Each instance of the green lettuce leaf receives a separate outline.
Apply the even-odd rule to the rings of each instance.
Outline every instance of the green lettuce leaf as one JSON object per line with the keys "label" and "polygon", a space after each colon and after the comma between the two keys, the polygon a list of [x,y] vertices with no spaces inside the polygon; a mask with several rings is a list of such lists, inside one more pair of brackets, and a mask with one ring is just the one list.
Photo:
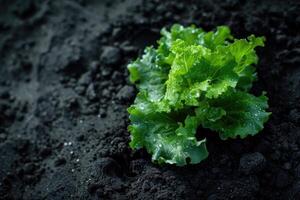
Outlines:
{"label": "green lettuce leaf", "polygon": [[248,37],[248,40],[244,39],[237,40],[229,46],[229,50],[233,56],[234,56],[237,63],[238,63],[237,67],[235,67],[235,71],[239,74],[240,79],[238,83],[237,88],[247,91],[252,87],[252,82],[256,80],[256,76],[255,69],[252,65],[256,65],[258,61],[258,57],[255,51],[255,48],[259,46],[263,47],[264,45],[265,38],[263,37],[256,37],[252,35]]}
{"label": "green lettuce leaf", "polygon": [[[199,106],[195,111],[199,114],[200,113],[206,117],[208,117],[202,121],[202,126],[210,129],[219,133],[221,139],[236,138],[238,135],[240,138],[244,138],[250,135],[254,135],[263,129],[263,124],[269,119],[270,113],[265,111],[268,107],[267,101],[268,99],[264,94],[258,97],[245,92],[237,91],[232,91],[228,92],[217,99],[209,100],[207,104]],[[204,114],[210,112],[212,109],[215,113],[214,120],[210,120],[209,117],[212,114]]]}
{"label": "green lettuce leaf", "polygon": [[139,93],[134,105],[131,106],[128,110],[130,114],[131,125],[129,126],[129,130],[131,133],[131,139],[130,146],[133,148],[138,148],[145,147],[150,154],[152,154],[152,160],[161,163],[175,164],[181,166],[188,163],[195,164],[205,159],[208,155],[205,142],[205,139],[198,142],[195,136],[198,125],[199,127],[200,120],[195,116],[187,116],[183,123],[182,118],[187,113],[183,112],[165,113],[155,112],[156,106],[152,103],[147,101],[147,97],[145,94]]}
{"label": "green lettuce leaf", "polygon": [[146,48],[144,54],[141,59],[138,59],[134,62],[128,65],[128,69],[130,73],[130,82],[135,83],[138,89],[147,93],[150,101],[157,102],[161,100],[164,96],[165,91],[165,87],[164,83],[165,83],[168,77],[168,73],[169,69],[163,66],[157,64],[158,60],[159,60],[155,49],[151,47]]}
{"label": "green lettuce leaf", "polygon": [[223,49],[219,49],[213,52],[208,48],[198,45],[192,45],[188,46],[183,40],[177,40],[173,45],[171,50],[176,56],[171,67],[169,74],[169,78],[166,82],[166,90],[165,99],[167,99],[171,105],[177,108],[181,108],[186,105],[194,106],[197,105],[199,98],[202,94],[209,98],[216,98],[224,92],[230,87],[234,88],[239,80],[238,74],[234,72],[234,68],[236,65],[234,57]]}
{"label": "green lettuce leaf", "polygon": [[128,108],[130,121],[129,130],[131,134],[131,140],[130,145],[132,149],[144,148],[151,154],[153,162],[175,164],[180,166],[190,163],[195,164],[200,162],[208,156],[205,139],[198,141],[196,138],[197,130],[199,126],[218,132],[221,139],[235,138],[239,137],[244,138],[250,135],[254,135],[263,129],[264,123],[268,120],[270,113],[266,111],[268,107],[267,98],[264,94],[258,97],[248,93],[257,77],[255,66],[259,60],[255,48],[264,45],[264,38],[251,35],[246,39],[235,39],[231,34],[230,29],[226,26],[217,27],[216,31],[207,32],[194,26],[186,27],[179,25],[173,25],[170,30],[163,28],[161,32],[162,37],[158,42],[158,48],[147,47],[142,57],[129,64],[128,69],[130,73],[130,81],[135,84],[139,91],[133,105]]}

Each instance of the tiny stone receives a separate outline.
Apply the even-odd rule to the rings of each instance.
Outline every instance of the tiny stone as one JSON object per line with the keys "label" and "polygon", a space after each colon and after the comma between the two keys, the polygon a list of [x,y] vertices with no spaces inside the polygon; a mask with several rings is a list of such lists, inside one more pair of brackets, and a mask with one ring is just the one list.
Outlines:
{"label": "tiny stone", "polygon": [[92,81],[90,73],[86,73],[82,75],[78,81],[78,84],[84,86],[86,86]]}
{"label": "tiny stone", "polygon": [[121,88],[121,90],[117,93],[117,97],[118,99],[126,102],[127,101],[129,101],[133,99],[135,95],[134,88],[131,86],[125,85],[125,86]]}
{"label": "tiny stone", "polygon": [[108,46],[104,47],[103,51],[100,57],[101,60],[105,63],[109,65],[114,65],[119,64],[119,63],[121,59],[121,53],[120,49],[112,46]]}
{"label": "tiny stone", "polygon": [[97,60],[93,61],[90,63],[90,68],[93,73],[97,72],[99,68],[100,64],[99,61],[95,61]]}
{"label": "tiny stone", "polygon": [[239,168],[242,173],[247,174],[253,174],[258,173],[263,170],[266,164],[266,160],[264,156],[260,153],[258,152],[254,152],[256,153],[247,154],[243,155],[241,159],[240,160],[240,166]]}
{"label": "tiny stone", "polygon": [[108,89],[104,89],[102,92],[102,95],[105,97],[109,97],[110,95],[110,91]]}
{"label": "tiny stone", "polygon": [[105,77],[110,75],[111,73],[110,67],[109,69],[105,68],[104,67],[101,71],[101,75]]}
{"label": "tiny stone", "polygon": [[75,86],[75,90],[79,95],[83,95],[85,91],[85,87],[83,86],[77,86],[76,88]]}
{"label": "tiny stone", "polygon": [[96,99],[97,97],[97,95],[95,91],[94,84],[91,83],[88,87],[86,93],[88,99],[91,100],[91,101]]}

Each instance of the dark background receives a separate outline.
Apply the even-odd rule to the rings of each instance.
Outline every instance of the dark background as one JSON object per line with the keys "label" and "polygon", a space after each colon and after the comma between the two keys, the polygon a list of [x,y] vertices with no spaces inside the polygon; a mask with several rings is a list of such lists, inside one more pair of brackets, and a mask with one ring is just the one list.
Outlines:
{"label": "dark background", "polygon": [[[163,0],[127,0],[123,1],[83,0],[72,1],[62,0],[0,0],[0,199],[49,200],[74,199],[187,199],[191,200],[202,199],[217,200],[226,199],[247,200],[258,199],[273,200],[300,199],[300,65],[300,39],[299,35],[300,19],[300,1],[242,0],[189,0],[183,1]],[[253,33],[257,36],[266,36],[266,47],[258,49],[260,60],[257,68],[259,81],[255,83],[252,93],[259,94],[265,89],[270,99],[270,110],[273,114],[262,132],[256,136],[241,140],[222,141],[216,136],[207,133],[209,158],[200,164],[186,167],[160,166],[151,163],[150,156],[143,150],[135,151],[129,150],[128,116],[126,109],[133,101],[136,91],[129,83],[126,65],[140,54],[146,45],[154,45],[159,36],[159,29],[174,23],[187,25],[192,23],[209,31],[220,25],[229,25],[235,37],[242,38]]]}

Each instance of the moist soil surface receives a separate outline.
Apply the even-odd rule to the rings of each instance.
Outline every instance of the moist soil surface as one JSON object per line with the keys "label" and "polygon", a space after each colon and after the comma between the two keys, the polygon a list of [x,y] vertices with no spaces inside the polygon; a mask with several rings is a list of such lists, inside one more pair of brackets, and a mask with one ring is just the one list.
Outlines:
{"label": "moist soil surface", "polygon": [[[258,199],[273,200],[300,199],[300,38],[299,34],[300,20],[300,1],[256,0],[251,1],[241,0],[188,0],[184,1],[160,0],[80,0],[74,1],[56,0],[0,0],[0,180],[0,199],[40,200],[83,199],[139,199],[184,200],[205,199],[214,200],[237,199],[251,200]],[[199,164],[182,167],[168,165],[160,166],[152,163],[151,158],[144,149],[132,151],[128,146],[130,138],[127,128],[129,121],[126,109],[133,101],[137,91],[128,81],[127,64],[141,55],[145,46],[155,45],[162,27],[169,27],[175,23],[186,25],[194,24],[208,31],[219,25],[228,25],[235,37],[244,38],[251,34],[266,37],[266,47],[258,49],[259,61],[257,66],[258,80],[254,85],[252,93],[259,95],[263,91],[267,92],[272,115],[261,134],[243,139],[221,141],[216,134],[200,129],[198,134],[207,137],[209,158]]]}

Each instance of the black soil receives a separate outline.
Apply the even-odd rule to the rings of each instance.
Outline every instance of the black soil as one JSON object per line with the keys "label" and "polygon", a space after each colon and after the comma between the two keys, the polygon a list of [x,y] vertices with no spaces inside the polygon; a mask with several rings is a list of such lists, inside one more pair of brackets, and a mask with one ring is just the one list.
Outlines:
{"label": "black soil", "polygon": [[[273,200],[300,199],[300,40],[300,1],[224,0],[179,1],[167,0],[162,1],[156,0],[79,0],[75,1],[61,0],[0,0],[0,199],[49,200],[74,199],[160,199],[193,200],[200,199],[219,200],[223,199],[250,200],[258,199]],[[129,121],[126,109],[132,102],[136,93],[135,88],[129,84],[126,65],[142,53],[143,48],[148,45],[155,45],[162,27],[171,25],[177,22],[184,25],[195,24],[209,31],[219,25],[229,25],[235,36],[241,38],[253,33],[258,36],[264,35],[267,39],[266,47],[258,50],[260,61],[257,67],[259,80],[255,85],[253,91],[256,95],[266,90],[270,100],[270,110],[273,114],[262,132],[256,136],[241,140],[221,141],[215,134],[207,133],[209,158],[200,164],[186,167],[160,166],[151,163],[150,156],[143,150],[133,151],[127,146],[130,139],[127,129]]]}

